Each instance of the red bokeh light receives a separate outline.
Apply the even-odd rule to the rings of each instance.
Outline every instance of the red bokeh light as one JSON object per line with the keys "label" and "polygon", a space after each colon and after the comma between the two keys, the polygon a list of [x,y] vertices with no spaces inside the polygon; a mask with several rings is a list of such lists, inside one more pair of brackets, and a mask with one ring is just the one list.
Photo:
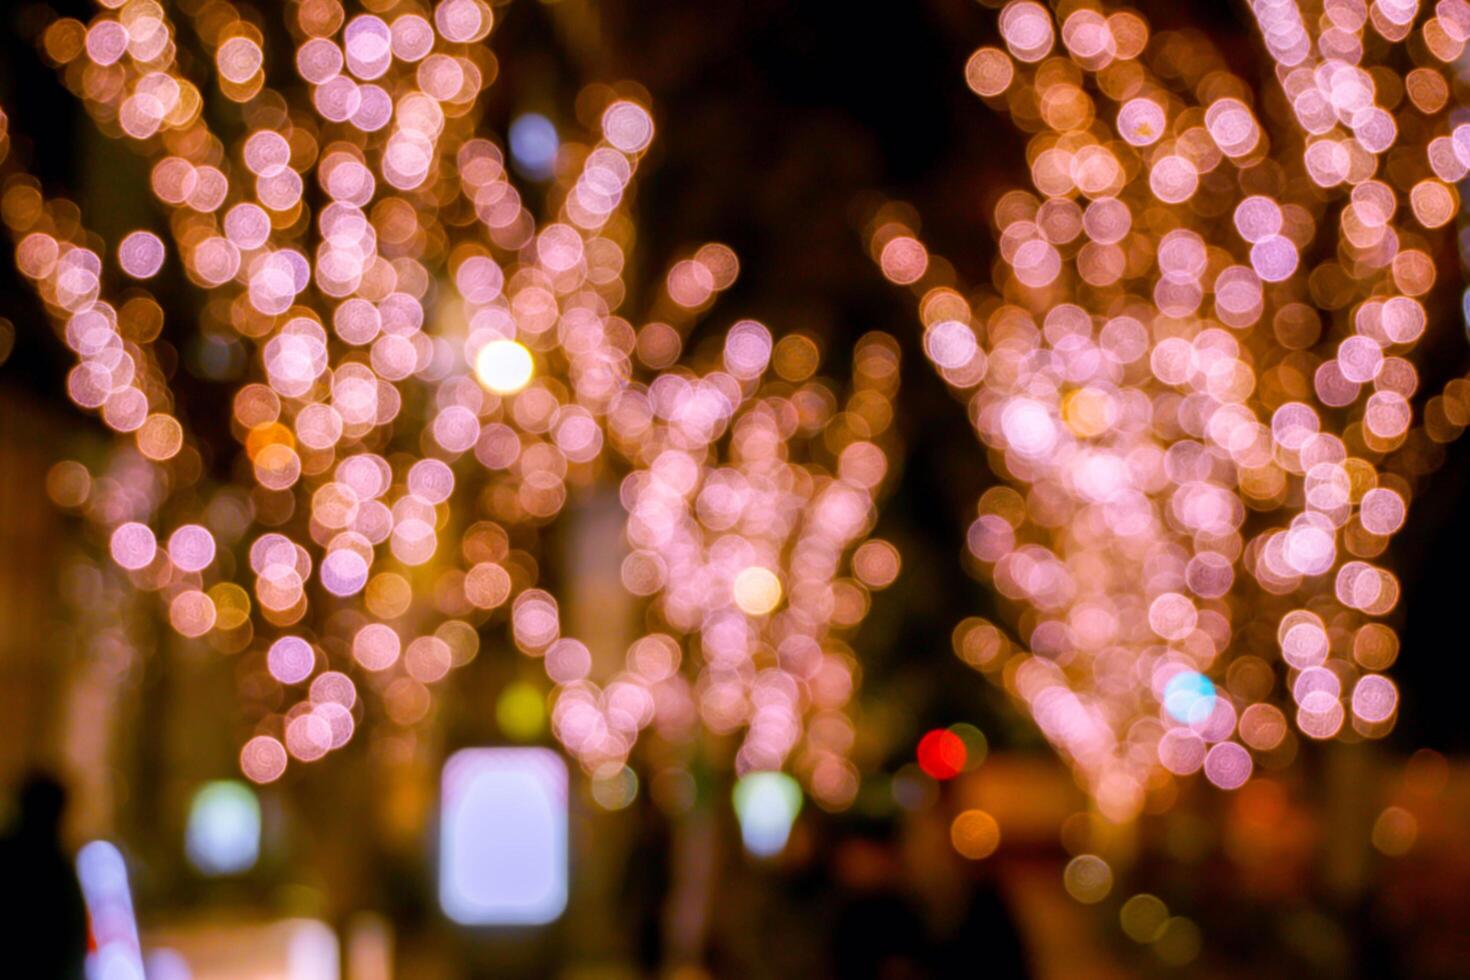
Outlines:
{"label": "red bokeh light", "polygon": [[917,745],[917,762],[924,773],[937,780],[947,780],[955,777],[964,769],[967,757],[967,749],[962,739],[952,731],[937,729],[926,733]]}

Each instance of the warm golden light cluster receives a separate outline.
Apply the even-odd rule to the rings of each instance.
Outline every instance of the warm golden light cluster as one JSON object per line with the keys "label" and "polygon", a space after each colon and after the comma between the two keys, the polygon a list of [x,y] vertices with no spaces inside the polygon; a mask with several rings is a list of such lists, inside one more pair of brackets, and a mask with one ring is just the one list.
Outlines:
{"label": "warm golden light cluster", "polygon": [[[53,471],[52,499],[89,517],[133,587],[158,594],[173,632],[243,658],[241,689],[259,724],[242,739],[241,770],[259,783],[344,746],[366,716],[362,696],[370,693],[392,723],[411,728],[431,711],[430,689],[477,655],[486,622],[507,621],[516,647],[541,660],[554,689],[553,732],[604,783],[620,774],[639,730],[655,722],[675,736],[700,716],[720,732],[748,728],[740,769],[780,767],[805,735],[798,762],[821,798],[841,806],[855,793],[855,772],[842,760],[852,729],[840,713],[855,680],[851,656],[831,634],[862,619],[867,592],[898,572],[892,547],[869,542],[847,578],[844,564],[871,528],[897,374],[896,347],[876,336],[863,343],[847,403],[814,378],[817,346],[799,334],[780,340],[748,320],[730,330],[722,366],[699,376],[676,366],[694,321],[738,276],[732,250],[711,242],[671,265],[642,327],[623,319],[624,267],[636,237],[627,202],[655,125],[638,86],[588,86],[576,103],[586,142],[565,141],[546,118],[525,116],[511,125],[510,154],[483,135],[481,96],[499,69],[485,41],[495,17],[483,0],[369,4],[374,13],[349,14],[337,0],[302,0],[284,7],[295,64],[271,65],[254,15],[223,2],[183,4],[184,23],[152,0],[109,1],[92,21],[54,20],[40,45],[105,134],[124,140],[148,160],[160,227],[135,229],[110,246],[83,228],[78,211],[12,165],[0,200],[20,271],[32,282],[77,359],[67,392],[122,438],[105,472],[66,462]],[[636,467],[625,489],[636,550],[624,578],[637,595],[656,594],[672,632],[640,639],[617,677],[593,678],[587,645],[563,634],[558,600],[538,585],[537,528],[561,514],[573,490]],[[198,441],[169,388],[179,357],[157,354],[164,308],[140,285],[174,267],[205,295],[197,325],[186,332],[193,373],[215,385],[239,450]],[[207,52],[220,97],[239,107],[228,133],[213,131],[202,110],[206,97],[180,68],[179,45]],[[532,215],[509,173],[548,183],[548,220]],[[655,482],[681,510],[654,513]],[[700,655],[683,657],[684,635],[700,636]]]}
{"label": "warm golden light cluster", "polygon": [[968,86],[1024,133],[1030,182],[993,202],[996,259],[989,285],[965,294],[918,237],[917,219],[901,206],[884,207],[868,228],[872,255],[888,279],[915,289],[931,366],[968,402],[970,420],[1001,483],[981,495],[967,547],[996,589],[1014,604],[1022,650],[990,623],[969,619],[955,631],[955,652],[1020,698],[1110,818],[1122,819],[1173,797],[1172,777],[1198,772],[1226,790],[1247,782],[1258,760],[1276,766],[1291,758],[1296,732],[1311,739],[1377,737],[1393,726],[1399,693],[1385,673],[1399,651],[1394,629],[1380,621],[1397,607],[1399,580],[1378,559],[1405,520],[1414,480],[1438,465],[1438,445],[1457,436],[1467,420],[1463,379],[1428,401],[1415,425],[1419,374],[1409,357],[1440,308],[1436,265],[1454,237],[1460,182],[1470,167],[1470,128],[1450,119],[1458,60],[1470,35],[1470,4],[1451,0],[1421,12],[1418,0],[1328,1],[1307,11],[1291,0],[1252,2],[1262,48],[1260,77],[1244,77],[1198,33],[1153,33],[1138,14],[1093,3],[1012,1],[998,15],[1002,47],[980,47],[965,66]]}

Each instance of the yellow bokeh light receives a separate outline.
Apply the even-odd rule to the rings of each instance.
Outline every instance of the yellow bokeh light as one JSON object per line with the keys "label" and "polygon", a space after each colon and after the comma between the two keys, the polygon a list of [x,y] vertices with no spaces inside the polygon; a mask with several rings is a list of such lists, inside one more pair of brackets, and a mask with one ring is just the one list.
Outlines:
{"label": "yellow bokeh light", "polygon": [[752,566],[744,569],[736,576],[733,585],[734,600],[741,610],[750,615],[764,615],[774,610],[780,603],[782,596],[782,586],[776,575],[768,569],[760,566]]}
{"label": "yellow bokeh light", "polygon": [[1000,829],[995,818],[983,810],[974,809],[963,812],[956,817],[950,828],[951,842],[958,853],[973,860],[984,859],[994,853],[1000,842]]}
{"label": "yellow bokeh light", "polygon": [[1094,904],[1106,897],[1112,886],[1113,876],[1110,866],[1100,857],[1090,854],[1084,854],[1071,859],[1064,871],[1063,882],[1068,893],[1076,900],[1085,904]]}
{"label": "yellow bokeh light", "polygon": [[1070,392],[1063,398],[1062,405],[1063,418],[1071,430],[1077,435],[1084,438],[1093,438],[1106,432],[1111,425],[1109,399],[1106,393],[1096,388],[1087,387]]}
{"label": "yellow bokeh light", "polygon": [[546,716],[545,699],[538,689],[530,683],[522,681],[510,684],[502,692],[497,701],[495,711],[497,723],[503,733],[512,739],[523,742],[530,741],[541,735],[545,728]]}
{"label": "yellow bokeh light", "polygon": [[1390,806],[1383,810],[1375,821],[1371,834],[1372,844],[1382,853],[1391,857],[1398,857],[1407,853],[1413,848],[1418,836],[1418,822],[1408,810],[1398,806]]}
{"label": "yellow bokeh light", "polygon": [[480,383],[490,390],[501,395],[512,394],[526,387],[534,373],[534,362],[528,349],[516,341],[505,339],[491,341],[481,349],[475,360],[475,372]]}
{"label": "yellow bokeh light", "polygon": [[1165,903],[1154,895],[1143,893],[1133,896],[1124,902],[1119,914],[1122,928],[1125,934],[1136,942],[1143,943],[1153,943],[1162,936],[1169,920],[1169,911]]}

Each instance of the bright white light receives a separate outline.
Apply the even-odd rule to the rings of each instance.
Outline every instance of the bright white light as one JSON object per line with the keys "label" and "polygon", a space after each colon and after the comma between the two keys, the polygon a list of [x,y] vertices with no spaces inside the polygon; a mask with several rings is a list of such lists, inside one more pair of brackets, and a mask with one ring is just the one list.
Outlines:
{"label": "bright white light", "polygon": [[297,920],[291,923],[293,929],[287,945],[288,980],[313,980],[319,978],[334,980],[340,976],[340,967],[337,937],[331,928],[324,923],[308,920]]}
{"label": "bright white light", "polygon": [[132,905],[125,862],[118,848],[109,841],[97,840],[83,846],[76,857],[76,868],[96,949],[87,955],[86,970],[89,980],[143,980],[144,974],[137,927]]}
{"label": "bright white light", "polygon": [[744,569],[736,575],[732,585],[735,602],[740,609],[750,615],[765,615],[774,610],[780,603],[782,590],[779,578],[768,569],[760,566],[752,566]]}
{"label": "bright white light", "polygon": [[462,749],[445,762],[441,790],[440,868],[440,904],[448,917],[463,925],[545,924],[558,918],[566,906],[568,885],[567,824],[568,775],[562,757],[545,748]]}
{"label": "bright white light", "polygon": [[749,773],[738,780],[733,791],[733,800],[744,844],[751,853],[759,857],[774,856],[784,849],[795,819],[801,808],[803,797],[798,783],[790,776],[782,772],[762,771]]}
{"label": "bright white light", "polygon": [[242,873],[252,868],[258,858],[261,832],[260,806],[255,795],[243,782],[230,780],[207,783],[193,797],[186,833],[186,852],[191,863],[205,875],[226,875]]}
{"label": "bright white light", "polygon": [[478,353],[475,360],[476,375],[483,385],[498,394],[509,394],[519,391],[529,383],[534,372],[534,363],[530,353],[524,346],[514,340],[501,339],[488,342]]}

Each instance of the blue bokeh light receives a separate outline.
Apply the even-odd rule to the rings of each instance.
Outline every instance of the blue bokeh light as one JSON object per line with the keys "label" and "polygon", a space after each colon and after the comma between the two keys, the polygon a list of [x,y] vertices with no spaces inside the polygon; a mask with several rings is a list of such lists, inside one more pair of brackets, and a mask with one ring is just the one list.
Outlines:
{"label": "blue bokeh light", "polygon": [[552,178],[559,149],[559,138],[555,125],[545,116],[535,113],[526,113],[517,117],[510,125],[509,138],[512,161],[518,172],[528,179],[543,181]]}
{"label": "blue bokeh light", "polygon": [[1175,719],[1186,724],[1196,724],[1208,718],[1215,709],[1215,687],[1211,680],[1198,672],[1185,670],[1174,675],[1165,685],[1163,703],[1167,712]]}
{"label": "blue bokeh light", "polygon": [[749,773],[739,779],[733,791],[733,801],[740,827],[743,842],[748,851],[757,857],[771,857],[781,852],[786,844],[795,819],[801,808],[803,798],[799,784],[790,776],[782,772],[762,771]]}

